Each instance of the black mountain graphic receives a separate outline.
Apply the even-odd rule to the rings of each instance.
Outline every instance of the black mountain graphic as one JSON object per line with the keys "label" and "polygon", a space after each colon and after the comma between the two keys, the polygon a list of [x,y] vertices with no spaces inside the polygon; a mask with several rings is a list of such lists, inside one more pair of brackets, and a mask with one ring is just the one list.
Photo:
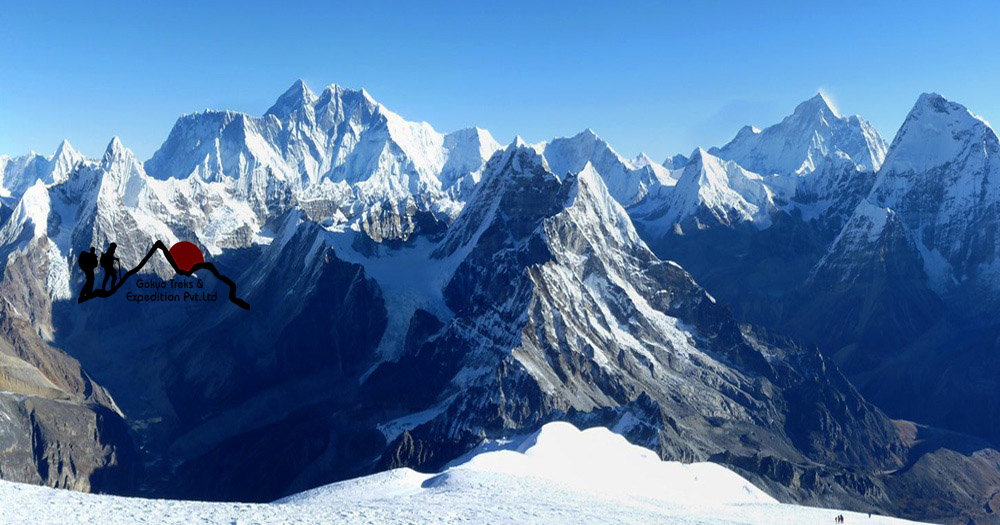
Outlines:
{"label": "black mountain graphic", "polygon": [[151,258],[156,251],[160,250],[177,275],[189,276],[200,270],[206,270],[210,272],[219,280],[228,285],[229,289],[228,298],[232,303],[246,310],[250,310],[250,304],[236,296],[236,284],[230,279],[218,271],[214,264],[207,262],[195,263],[187,272],[179,267],[167,248],[162,241],[157,240],[138,264],[123,275],[120,280],[109,289],[99,289],[93,290],[88,293],[81,292],[77,303],[82,303],[94,298],[106,298],[111,296],[133,275],[140,271]]}

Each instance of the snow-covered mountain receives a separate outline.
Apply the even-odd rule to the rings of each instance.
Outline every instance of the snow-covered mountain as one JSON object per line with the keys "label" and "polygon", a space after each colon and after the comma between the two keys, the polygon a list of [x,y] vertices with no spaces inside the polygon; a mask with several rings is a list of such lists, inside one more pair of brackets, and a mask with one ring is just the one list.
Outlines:
{"label": "snow-covered mountain", "polygon": [[[298,81],[261,118],[221,110],[182,116],[153,158],[143,164],[115,138],[101,159],[71,162],[72,168],[18,169],[12,179],[25,186],[0,227],[0,330],[14,345],[0,346],[1,385],[0,414],[19,423],[0,442],[17,451],[17,469],[1,471],[14,479],[83,489],[128,486],[162,497],[266,501],[330,482],[402,466],[435,471],[487,440],[533,431],[553,419],[604,425],[669,459],[724,462],[781,500],[890,510],[925,516],[983,508],[991,454],[955,457],[924,450],[862,396],[820,351],[740,321],[717,296],[738,296],[762,309],[775,303],[736,286],[705,290],[700,274],[714,287],[724,278],[754,285],[790,282],[813,267],[839,225],[868,193],[875,179],[851,146],[858,139],[882,162],[862,120],[837,117],[823,100],[804,103],[787,120],[760,133],[760,151],[774,151],[781,135],[797,146],[775,158],[809,163],[809,170],[754,169],[703,150],[659,164],[642,155],[628,161],[591,131],[531,146],[518,139],[504,149],[479,127],[443,134],[389,112],[366,92],[331,86],[317,96]],[[132,266],[154,240],[194,242],[239,288],[253,308],[248,312],[221,302],[174,307],[130,303],[120,296],[76,306],[73,299],[82,282],[75,254],[116,240],[123,266]],[[35,440],[31,421],[57,421],[69,412],[89,421],[82,435],[50,424]],[[932,508],[912,497],[918,488],[947,505]],[[911,235],[899,237],[902,252],[916,245]],[[160,260],[149,271],[172,278]],[[970,480],[959,473],[985,473]]]}
{"label": "snow-covered mountain", "polygon": [[857,116],[844,117],[837,114],[823,94],[819,94],[798,105],[792,114],[778,123],[762,130],[751,126],[744,126],[732,141],[721,147],[709,150],[721,158],[735,161],[746,168],[759,173],[803,176],[818,171],[824,163],[833,158],[847,158],[863,170],[874,171],[880,167],[886,154],[886,144],[876,130],[869,124]]}
{"label": "snow-covered mountain", "polygon": [[38,181],[48,184],[63,181],[76,166],[86,160],[82,155],[76,152],[68,142],[64,140],[59,145],[52,156],[47,157],[34,153],[20,157],[0,156],[0,199],[5,199],[14,202],[30,187]]}
{"label": "snow-covered mountain", "polygon": [[920,251],[928,277],[935,290],[944,291],[964,284],[975,288],[1000,292],[1000,253],[995,233],[1000,227],[1000,141],[990,125],[960,105],[935,94],[923,94],[917,101],[896,137],[869,198],[869,203],[891,210],[898,215]]}
{"label": "snow-covered mountain", "polygon": [[358,223],[376,239],[407,238],[416,228],[414,214],[428,212],[448,223],[455,217],[487,158],[500,147],[486,130],[478,129],[463,130],[444,136],[425,123],[410,123],[377,102],[364,90],[352,91],[332,84],[317,96],[298,80],[261,118],[227,111],[211,111],[183,116],[178,120],[165,143],[144,166],[157,179],[197,177],[207,182],[223,182],[233,193],[250,202],[258,217],[281,212],[287,193],[308,204],[309,213],[317,220],[346,220]]}
{"label": "snow-covered mountain", "polygon": [[567,423],[551,423],[530,436],[488,443],[440,473],[426,474],[403,468],[321,487],[268,504],[217,503],[157,500],[92,495],[0,482],[0,493],[8,504],[0,508],[0,520],[12,524],[108,523],[275,522],[318,523],[408,523],[415,520],[428,523],[490,522],[496,523],[555,522],[599,523],[702,522],[747,524],[824,522],[842,514],[848,522],[861,521],[874,524],[911,523],[902,520],[834,510],[780,504],[738,475],[713,463],[684,464],[660,461],[654,452],[628,444],[623,438],[601,427],[580,431]]}
{"label": "snow-covered mountain", "polygon": [[771,215],[776,210],[771,191],[760,175],[746,170],[733,161],[725,161],[698,147],[680,173],[677,183],[667,191],[653,196],[630,210],[632,217],[645,224],[647,228],[682,233],[686,230],[721,225],[727,227],[742,223],[751,224],[758,228],[765,228],[771,225]]}
{"label": "snow-covered mountain", "polygon": [[[795,322],[826,342],[848,369],[862,375],[859,384],[871,395],[898,414],[993,439],[1000,435],[1000,426],[989,423],[998,415],[991,401],[1000,385],[990,371],[996,369],[993,311],[1000,302],[1000,261],[996,233],[1000,228],[1000,141],[991,126],[962,106],[933,93],[920,96],[896,136],[868,197],[858,205],[811,275],[806,294],[813,298]],[[836,321],[814,313],[833,309],[854,313]],[[916,400],[931,395],[936,401],[930,407]]]}
{"label": "snow-covered mountain", "polygon": [[607,142],[600,138],[592,130],[588,129],[570,138],[559,138],[533,146],[544,156],[549,167],[554,173],[562,175],[580,172],[589,162],[603,179],[611,195],[625,207],[637,202],[660,186],[671,186],[677,182],[664,167],[653,162],[643,154],[631,161],[619,156]]}
{"label": "snow-covered mountain", "polygon": [[661,164],[666,168],[672,170],[683,168],[689,159],[681,154],[674,154],[676,155],[668,156]]}
{"label": "snow-covered mountain", "polygon": [[850,212],[870,189],[874,172],[881,166],[886,154],[886,144],[877,131],[859,116],[839,116],[822,93],[796,106],[793,113],[778,123],[763,129],[747,126],[741,129],[733,140],[721,147],[711,148],[709,152],[721,158],[734,161],[744,168],[767,176],[766,181],[773,192],[785,202],[784,209],[799,211],[805,220],[819,219],[838,229]]}
{"label": "snow-covered mountain", "polygon": [[[808,223],[816,223],[808,228],[837,231],[860,200],[868,194],[874,181],[874,172],[885,158],[885,144],[876,130],[857,116],[840,117],[821,94],[796,106],[793,113],[779,123],[763,129],[746,126],[726,145],[705,150],[698,147],[689,159],[680,155],[669,157],[663,163],[669,178],[677,178],[677,184],[660,184],[646,192],[637,200],[622,201],[650,239],[658,239],[686,230],[677,225],[689,220],[688,229],[732,228],[750,224],[759,229],[770,228],[778,211],[791,214]],[[668,251],[660,255],[673,256]]]}
{"label": "snow-covered mountain", "polygon": [[[899,238],[919,263],[916,275],[925,277],[928,286],[939,295],[962,289],[987,297],[1000,295],[1000,254],[994,233],[1000,226],[1000,140],[988,124],[961,105],[934,94],[922,94],[897,134],[869,195],[859,206],[817,269],[817,273],[837,274],[842,281],[851,281],[864,271],[864,253],[877,253],[889,238]],[[891,230],[897,232],[893,237],[886,233]]]}

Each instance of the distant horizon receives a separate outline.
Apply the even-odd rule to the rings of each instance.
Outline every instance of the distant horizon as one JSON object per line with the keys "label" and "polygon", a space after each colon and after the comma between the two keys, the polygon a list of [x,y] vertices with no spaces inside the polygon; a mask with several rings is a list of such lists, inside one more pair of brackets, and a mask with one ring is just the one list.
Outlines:
{"label": "distant horizon", "polygon": [[[805,6],[790,2],[773,4],[766,10],[733,2],[673,6],[641,1],[627,5],[535,3],[515,0],[500,8],[444,2],[415,5],[365,5],[308,1],[276,10],[267,2],[155,5],[5,5],[5,31],[0,36],[0,66],[7,74],[0,88],[0,154],[15,156],[34,151],[48,156],[63,138],[87,156],[96,156],[115,135],[141,159],[148,159],[165,140],[177,117],[205,109],[230,110],[259,116],[299,77],[314,89],[331,83],[369,91],[376,100],[409,121],[423,121],[443,133],[470,127],[486,128],[503,144],[518,135],[531,144],[592,129],[626,159],[644,153],[660,163],[666,157],[726,143],[744,124],[762,128],[778,122],[802,101],[822,91],[841,115],[861,115],[889,142],[920,93],[933,91],[968,107],[975,115],[1000,116],[1000,56],[969,51],[1000,48],[1000,35],[990,25],[1000,14],[1000,7],[954,2],[944,12],[936,5],[869,5]],[[949,37],[929,40],[921,35],[932,31]]]}

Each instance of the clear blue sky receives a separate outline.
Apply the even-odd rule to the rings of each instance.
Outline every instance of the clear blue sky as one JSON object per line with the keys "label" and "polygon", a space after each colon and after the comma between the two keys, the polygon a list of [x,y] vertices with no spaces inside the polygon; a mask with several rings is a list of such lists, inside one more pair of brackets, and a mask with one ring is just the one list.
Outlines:
{"label": "clear blue sky", "polygon": [[1000,120],[1000,7],[952,2],[940,5],[833,2],[791,2],[766,8],[743,2],[684,2],[672,7],[658,2],[364,2],[199,2],[43,3],[0,1],[0,153],[52,152],[63,137],[85,154],[97,157],[115,134],[143,160],[152,155],[180,114],[211,108],[261,114],[298,77],[318,91],[330,83],[369,90],[376,99],[409,120],[425,120],[442,132],[475,125],[487,128],[504,144],[518,133],[530,142],[573,134],[589,126],[626,156],[645,151],[655,158],[728,141],[742,124],[765,125],[776,121],[822,88],[843,113],[862,114],[890,140],[919,93],[934,90],[986,117]]}

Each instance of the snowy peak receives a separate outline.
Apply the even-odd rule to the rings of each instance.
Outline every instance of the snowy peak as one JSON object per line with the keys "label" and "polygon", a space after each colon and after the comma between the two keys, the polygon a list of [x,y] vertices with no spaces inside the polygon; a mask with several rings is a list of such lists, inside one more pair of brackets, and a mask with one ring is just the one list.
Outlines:
{"label": "snowy peak", "polygon": [[673,170],[683,168],[687,163],[689,159],[682,154],[675,154],[675,155],[667,157],[662,164],[665,168]]}
{"label": "snowy peak", "polygon": [[919,98],[898,132],[868,198],[870,206],[893,209],[919,248],[925,270],[935,291],[940,293],[968,285],[969,289],[1000,290],[1000,251],[991,232],[1000,227],[1000,140],[989,125],[962,105],[935,94],[923,94]]}
{"label": "snowy peak", "polygon": [[793,113],[793,117],[806,118],[840,118],[825,95],[819,91],[815,96],[799,104],[795,109]]}
{"label": "snowy peak", "polygon": [[734,161],[758,174],[807,175],[819,170],[831,160],[836,158],[849,159],[862,171],[873,171],[878,169],[885,157],[886,147],[884,140],[870,124],[856,116],[840,117],[821,93],[797,105],[793,113],[779,123],[761,130],[746,125],[729,144],[709,150],[722,158]]}
{"label": "snowy peak", "polygon": [[739,223],[751,223],[762,228],[770,225],[770,214],[774,209],[772,195],[759,175],[746,170],[733,161],[726,161],[698,147],[684,168],[676,184],[663,201],[648,201],[641,204],[634,213],[644,222],[660,224],[664,233],[676,225],[682,225],[692,219],[698,228],[710,226],[714,223],[729,226]]}
{"label": "snowy peak", "polygon": [[34,153],[27,155],[13,158],[0,156],[0,197],[18,198],[30,187],[39,181],[45,184],[51,184],[64,181],[77,166],[86,160],[84,156],[75,151],[67,140],[63,140],[59,145],[52,156],[46,157]]}
{"label": "snowy peak", "polygon": [[446,135],[436,132],[428,123],[408,121],[375,101],[367,92],[330,85],[316,97],[302,81],[295,82],[262,118],[231,112],[210,112],[185,116],[177,121],[167,140],[145,166],[146,172],[158,179],[198,177],[209,182],[221,182],[235,194],[250,202],[260,218],[294,200],[308,202],[311,219],[326,220],[337,216],[350,222],[359,221],[373,239],[406,238],[413,230],[412,214],[428,212],[446,224],[454,219],[478,180],[487,159],[500,147],[487,131],[475,128]]}
{"label": "snowy peak", "polygon": [[656,165],[655,161],[644,153],[640,153],[630,161],[634,168],[642,168],[647,166]]}
{"label": "snowy peak", "polygon": [[460,196],[466,194],[478,183],[481,172],[486,162],[494,153],[502,148],[488,131],[480,128],[468,128],[450,133],[444,136],[443,145],[447,159],[441,170],[440,180],[443,189],[454,188],[454,196]]}
{"label": "snowy peak", "polygon": [[560,176],[579,173],[589,162],[602,177],[612,196],[624,206],[632,205],[647,195],[656,186],[673,184],[667,172],[653,162],[641,162],[637,164],[623,158],[605,141],[589,128],[572,137],[555,139],[547,143],[537,145],[536,149],[543,154],[552,171]]}
{"label": "snowy peak", "polygon": [[599,138],[595,132],[589,128],[571,137],[557,138],[548,143],[541,145],[541,149],[553,171],[557,174],[562,175],[579,172],[589,162],[595,162],[600,158],[605,161],[618,162],[625,166],[625,160],[615,153],[608,143]]}
{"label": "snowy peak", "polygon": [[110,142],[102,158],[100,166],[103,171],[111,173],[142,173],[142,168],[132,151],[126,148],[116,135]]}
{"label": "snowy peak", "polygon": [[299,79],[287,90],[277,100],[267,111],[264,115],[273,115],[283,120],[287,119],[292,113],[303,108],[314,104],[317,98],[315,94],[308,88],[303,80]]}
{"label": "snowy peak", "polygon": [[884,167],[885,171],[902,172],[924,172],[948,163],[959,161],[970,154],[987,154],[991,151],[996,151],[997,135],[987,122],[970,112],[965,106],[948,100],[940,95],[924,93],[920,96],[903,123],[893,142]]}

